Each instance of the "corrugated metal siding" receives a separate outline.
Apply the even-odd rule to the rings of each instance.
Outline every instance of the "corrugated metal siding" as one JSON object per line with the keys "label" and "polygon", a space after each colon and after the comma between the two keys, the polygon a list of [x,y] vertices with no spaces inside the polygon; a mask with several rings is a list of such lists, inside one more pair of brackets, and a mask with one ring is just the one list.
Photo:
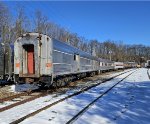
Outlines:
{"label": "corrugated metal siding", "polygon": [[91,71],[93,69],[93,65],[92,60],[87,59],[85,58],[81,58],[80,56],[80,70],[83,71]]}
{"label": "corrugated metal siding", "polygon": [[74,59],[74,55],[69,54],[54,50],[53,51],[53,72],[55,75],[63,73],[69,73],[73,72],[73,65]]}

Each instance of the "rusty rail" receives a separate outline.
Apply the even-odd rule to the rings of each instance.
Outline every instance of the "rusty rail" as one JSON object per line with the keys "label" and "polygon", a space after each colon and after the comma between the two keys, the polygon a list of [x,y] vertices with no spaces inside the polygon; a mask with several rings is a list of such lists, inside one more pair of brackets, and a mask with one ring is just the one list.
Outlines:
{"label": "rusty rail", "polygon": [[27,93],[25,92],[21,92],[23,93],[20,93],[7,97],[0,99],[0,101],[1,103],[7,101],[8,101],[21,96],[27,95]]}
{"label": "rusty rail", "polygon": [[[29,102],[36,99],[40,97],[42,97],[48,94],[46,93],[41,93],[37,95],[35,95],[29,94],[31,95],[26,94],[28,96],[30,96],[30,98],[25,99],[15,103],[9,105],[4,107],[0,108],[0,112],[3,112],[4,111],[12,108],[25,103],[28,102]],[[20,94],[19,93],[19,97],[24,96],[25,96],[25,94]],[[17,97],[18,99],[18,96]],[[16,97],[15,96],[15,98],[16,98]]]}

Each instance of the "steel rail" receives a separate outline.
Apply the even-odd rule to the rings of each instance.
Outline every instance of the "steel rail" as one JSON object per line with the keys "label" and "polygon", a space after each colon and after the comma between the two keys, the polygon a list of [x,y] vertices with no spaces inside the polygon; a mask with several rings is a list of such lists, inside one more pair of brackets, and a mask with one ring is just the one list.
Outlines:
{"label": "steel rail", "polygon": [[[31,95],[26,94],[27,95],[24,95],[24,94],[19,96],[19,97],[16,98],[22,97],[20,96],[30,96],[30,98],[27,98],[18,102],[14,103],[4,107],[0,108],[0,112],[2,112],[12,108],[20,105],[31,101],[43,96],[47,95],[47,93],[40,93],[36,95],[29,94]],[[12,100],[13,100],[13,99],[12,98]]]}

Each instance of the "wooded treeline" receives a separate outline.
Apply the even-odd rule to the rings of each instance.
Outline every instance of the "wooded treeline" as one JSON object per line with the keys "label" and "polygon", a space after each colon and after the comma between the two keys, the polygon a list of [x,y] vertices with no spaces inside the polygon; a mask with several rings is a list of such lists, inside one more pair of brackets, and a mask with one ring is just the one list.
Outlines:
{"label": "wooded treeline", "polygon": [[73,33],[66,29],[58,25],[53,22],[49,21],[47,16],[43,14],[41,10],[35,10],[35,12],[30,15],[26,14],[25,7],[18,5],[15,10],[14,8],[15,14],[9,11],[9,9],[4,3],[0,2],[0,42],[11,43],[15,41],[15,39],[22,35],[23,33],[30,32],[37,32],[46,34],[54,38],[62,41],[67,42],[73,46],[74,46],[86,52],[90,53],[94,53],[99,57],[106,59],[111,59],[114,61],[134,61],[139,63],[145,60],[150,59],[150,48],[149,46],[139,45],[127,45],[122,42],[124,41],[112,41],[114,40],[101,41],[101,42],[95,39],[93,40],[89,40],[85,38],[80,36],[76,33]]}

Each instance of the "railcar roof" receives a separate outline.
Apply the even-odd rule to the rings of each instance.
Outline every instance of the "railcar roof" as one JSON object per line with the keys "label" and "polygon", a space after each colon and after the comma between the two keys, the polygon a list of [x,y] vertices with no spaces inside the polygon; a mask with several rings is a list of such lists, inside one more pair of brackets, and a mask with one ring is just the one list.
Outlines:
{"label": "railcar roof", "polygon": [[90,59],[98,60],[98,58],[93,56],[88,53],[82,51],[70,45],[65,42],[60,41],[55,39],[53,39],[54,49],[58,49],[57,50],[72,54],[75,54],[73,53],[78,54],[82,57],[84,57]]}

